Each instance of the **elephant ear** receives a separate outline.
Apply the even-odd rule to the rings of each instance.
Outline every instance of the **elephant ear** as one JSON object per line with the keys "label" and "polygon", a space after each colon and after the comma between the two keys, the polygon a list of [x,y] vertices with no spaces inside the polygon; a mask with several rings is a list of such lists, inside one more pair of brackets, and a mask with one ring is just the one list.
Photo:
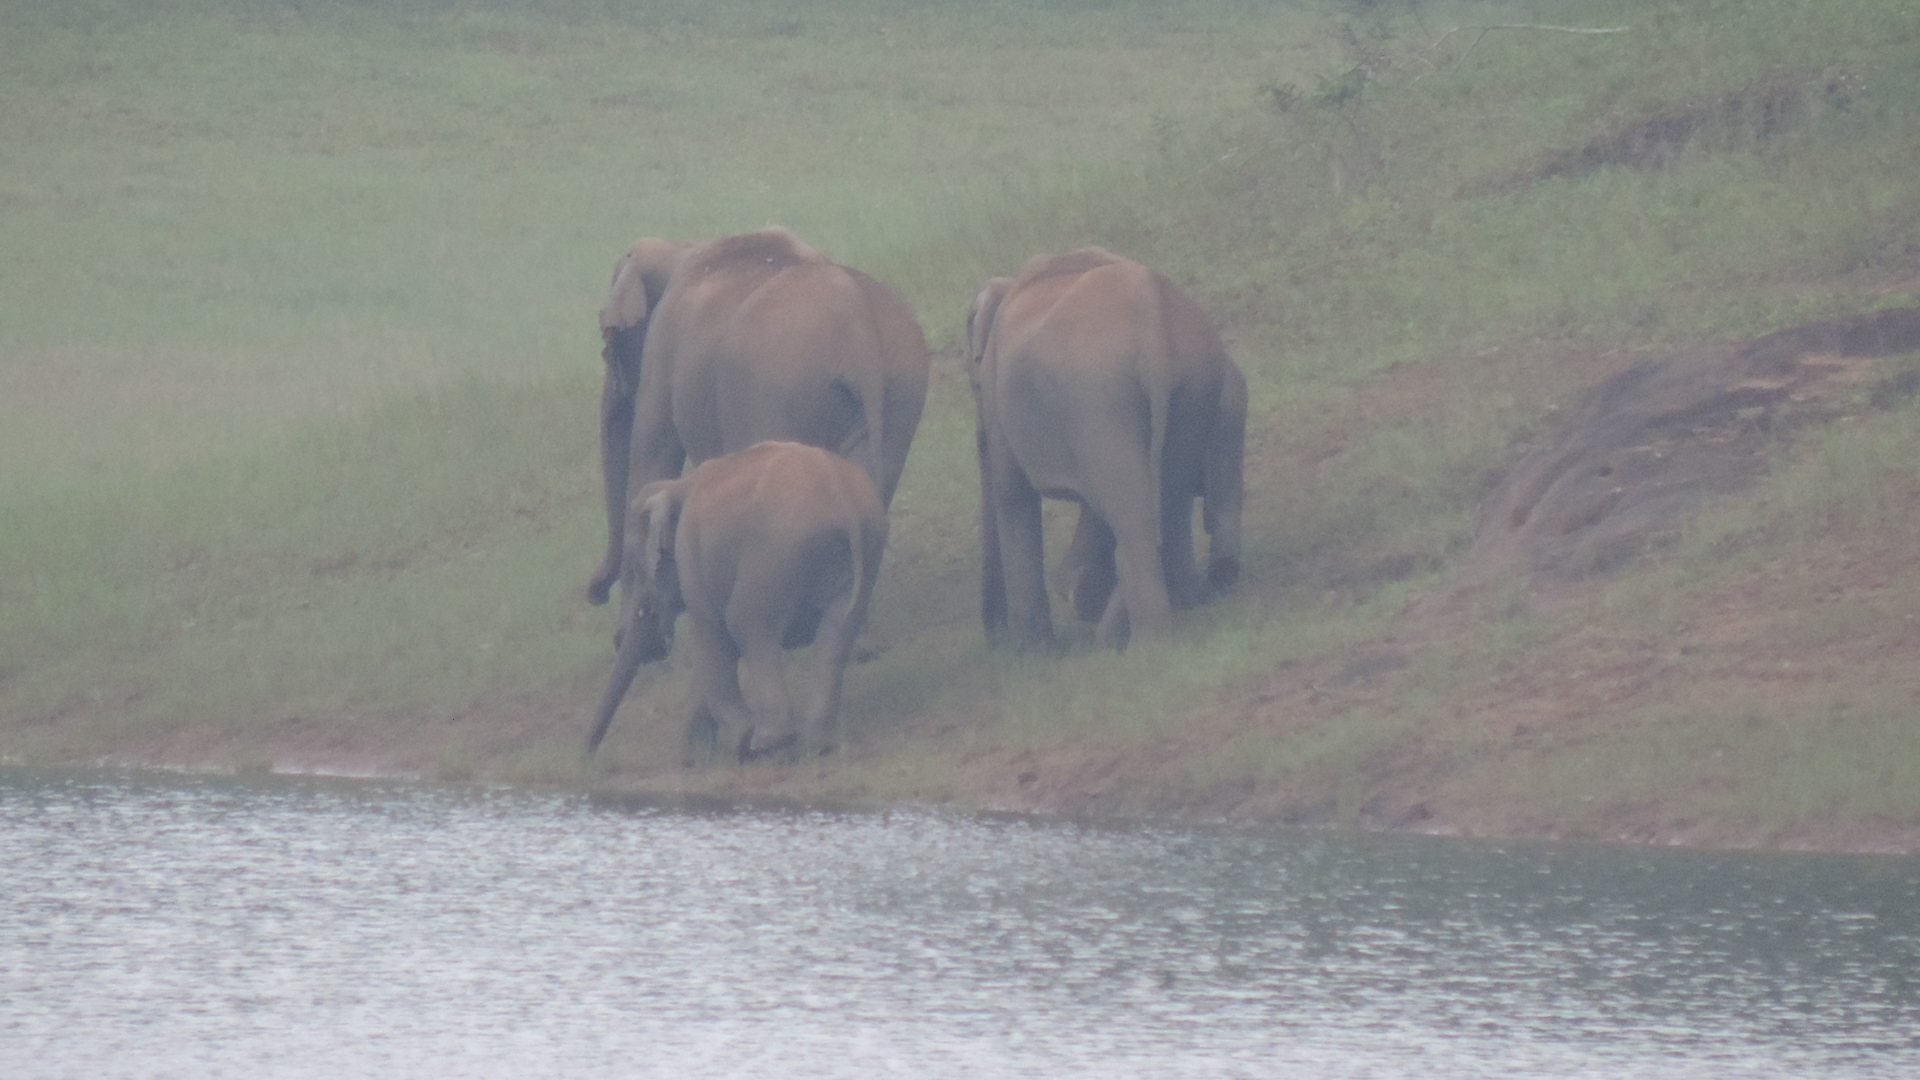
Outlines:
{"label": "elephant ear", "polygon": [[680,481],[661,481],[649,485],[640,494],[639,535],[642,539],[642,558],[641,571],[646,582],[663,598],[670,598],[671,606],[676,607],[679,590],[677,570],[674,564],[674,540],[685,495],[685,484]]}
{"label": "elephant ear", "polygon": [[652,238],[636,241],[617,262],[607,300],[599,315],[603,339],[610,350],[617,341],[626,341],[629,348],[637,350],[651,314],[661,301],[675,271],[693,245],[682,241]]}
{"label": "elephant ear", "polygon": [[976,367],[982,362],[999,307],[1013,284],[1013,278],[997,277],[989,280],[974,300],[970,310],[967,325],[968,348],[967,363],[970,370]]}
{"label": "elephant ear", "polygon": [[643,265],[631,251],[618,260],[607,301],[599,314],[603,336],[609,337],[621,331],[635,327],[646,319],[651,310],[654,298],[650,297]]}

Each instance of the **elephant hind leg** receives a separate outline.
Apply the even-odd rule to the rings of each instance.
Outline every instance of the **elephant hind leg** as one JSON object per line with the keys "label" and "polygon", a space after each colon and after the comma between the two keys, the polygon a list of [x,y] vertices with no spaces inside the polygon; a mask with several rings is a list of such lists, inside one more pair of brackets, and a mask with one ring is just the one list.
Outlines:
{"label": "elephant hind leg", "polygon": [[740,744],[743,759],[773,755],[789,756],[797,749],[799,741],[782,674],[783,653],[777,640],[762,647],[749,647],[738,664],[738,683],[749,717],[746,733]]}
{"label": "elephant hind leg", "polygon": [[1162,572],[1161,553],[1158,548],[1121,538],[1116,547],[1116,563],[1119,585],[1096,634],[1096,638],[1102,645],[1118,649],[1125,649],[1131,641],[1155,639],[1165,636],[1172,624],[1171,606]]}
{"label": "elephant hind leg", "polygon": [[1001,573],[1005,592],[1008,637],[1016,651],[1054,653],[1063,651],[1053,632],[1050,607],[1045,585],[1041,498],[1024,474],[1011,470],[995,478],[995,513]]}
{"label": "elephant hind leg", "polygon": [[1096,644],[1123,652],[1130,640],[1131,630],[1124,600],[1117,590],[1111,592],[1107,603],[1100,615],[1095,634]]}
{"label": "elephant hind leg", "polygon": [[1211,600],[1218,590],[1210,577],[1202,574],[1193,559],[1182,561],[1170,561],[1165,568],[1165,577],[1171,603],[1174,608],[1184,610],[1200,606]]}
{"label": "elephant hind leg", "polygon": [[1210,558],[1207,575],[1209,583],[1215,593],[1225,592],[1238,581],[1240,573],[1240,563],[1237,555],[1216,555]]}
{"label": "elephant hind leg", "polygon": [[837,723],[846,667],[854,654],[866,618],[865,603],[851,592],[836,599],[825,613],[819,643],[814,655],[810,694],[802,718],[804,745],[802,751],[807,754],[822,755],[832,752],[837,746]]}
{"label": "elephant hind leg", "polygon": [[784,762],[791,762],[800,758],[801,742],[798,732],[790,730],[773,740],[759,740],[751,738],[743,741],[739,747],[739,760],[743,763],[756,760],[773,759]]}
{"label": "elephant hind leg", "polygon": [[740,654],[726,634],[711,626],[703,626],[696,622],[691,629],[694,664],[694,705],[688,733],[690,759],[696,741],[716,753],[723,747],[735,753],[738,760],[744,760],[753,735],[753,721],[739,685]]}
{"label": "elephant hind leg", "polygon": [[704,701],[696,701],[687,720],[685,749],[683,755],[683,767],[691,768],[700,762],[711,760],[718,755],[719,725],[712,711]]}
{"label": "elephant hind leg", "polygon": [[1111,557],[1116,584],[1095,635],[1101,645],[1123,650],[1130,641],[1160,637],[1172,628],[1171,604],[1164,572],[1165,559],[1159,526],[1161,522],[1150,501],[1141,507],[1140,500],[1128,501],[1123,495],[1139,489],[1123,483],[1117,474],[1095,492],[1117,492],[1123,497],[1089,498],[1086,514],[1096,516],[1113,538]]}
{"label": "elephant hind leg", "polygon": [[804,648],[815,641],[820,627],[823,613],[820,607],[810,606],[795,615],[785,626],[781,643],[783,648],[789,650]]}
{"label": "elephant hind leg", "polygon": [[1102,621],[1114,595],[1118,580],[1114,559],[1115,536],[1097,514],[1083,504],[1073,537],[1062,563],[1062,575],[1066,582],[1067,595],[1081,620],[1087,622]]}
{"label": "elephant hind leg", "polygon": [[1193,540],[1193,496],[1174,493],[1166,496],[1162,515],[1163,571],[1171,602],[1175,608],[1186,609],[1199,606],[1212,598],[1214,590],[1198,567]]}

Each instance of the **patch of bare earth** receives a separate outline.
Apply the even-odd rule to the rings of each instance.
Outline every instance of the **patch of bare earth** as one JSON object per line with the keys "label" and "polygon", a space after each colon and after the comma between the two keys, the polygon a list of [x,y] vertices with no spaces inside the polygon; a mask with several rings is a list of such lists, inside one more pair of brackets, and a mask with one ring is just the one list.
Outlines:
{"label": "patch of bare earth", "polygon": [[[1645,753],[1662,754],[1659,725],[1683,722],[1688,711],[1747,705],[1756,719],[1820,717],[1851,696],[1920,716],[1920,547],[1881,535],[1832,535],[1704,586],[1651,601],[1652,612],[1608,601],[1619,570],[1663,549],[1707,499],[1744,490],[1766,472],[1769,451],[1796,428],[1832,419],[1826,405],[1836,386],[1871,378],[1873,358],[1920,349],[1920,310],[1902,310],[1650,359],[1603,353],[1556,367],[1606,375],[1522,454],[1484,503],[1478,540],[1434,591],[1408,604],[1387,636],[1244,679],[1141,745],[979,753],[951,781],[962,803],[1075,814],[1156,814],[1493,835],[1920,853],[1920,820],[1866,820],[1811,811],[1756,814],[1735,796],[1771,763],[1735,753],[1723,768],[1708,736],[1681,743],[1704,760],[1655,762],[1654,775],[1687,778],[1671,787],[1593,777],[1592,796],[1555,788],[1568,762],[1610,760],[1586,754],[1594,744],[1651,735]],[[1327,425],[1263,456],[1271,472],[1333,455],[1355,423],[1403,422],[1434,371],[1391,371],[1330,412]],[[1322,774],[1235,768],[1236,746],[1369,724],[1372,740]],[[1528,359],[1515,350],[1464,361],[1487,369]]]}

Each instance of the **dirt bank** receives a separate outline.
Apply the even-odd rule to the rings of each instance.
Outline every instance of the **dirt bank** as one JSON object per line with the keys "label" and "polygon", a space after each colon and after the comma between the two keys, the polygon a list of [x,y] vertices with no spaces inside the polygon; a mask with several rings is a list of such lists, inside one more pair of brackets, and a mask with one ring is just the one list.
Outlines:
{"label": "dirt bank", "polygon": [[[1154,816],[1650,843],[1920,853],[1920,819],[1843,811],[1782,781],[1782,774],[1806,767],[1806,742],[1849,722],[1847,690],[1901,724],[1920,713],[1920,547],[1868,535],[1825,536],[1787,560],[1765,561],[1709,589],[1647,601],[1656,611],[1622,612],[1614,588],[1624,570],[1664,551],[1708,500],[1749,490],[1793,434],[1866,410],[1895,409],[1920,385],[1911,372],[1887,374],[1878,359],[1920,349],[1920,310],[1906,309],[1634,361],[1623,356],[1533,447],[1523,449],[1484,505],[1475,545],[1380,636],[1241,680],[1146,742],[1015,751],[941,738],[978,718],[922,717],[903,735],[832,765],[608,778],[609,783],[725,794],[920,800],[964,806],[1081,815]],[[1236,748],[1288,738],[1333,741],[1357,724],[1372,733],[1361,751],[1320,775],[1243,767]],[[885,763],[900,753],[939,761],[902,782]],[[1384,402],[1408,396],[1392,372],[1371,389]]]}
{"label": "dirt bank", "polygon": [[[1483,503],[1476,543],[1400,610],[1384,633],[1240,677],[1148,736],[1017,750],[979,739],[995,702],[971,698],[912,717],[830,759],[799,765],[679,770],[674,724],[629,724],[622,759],[582,772],[573,736],[602,672],[446,717],[397,717],[377,746],[310,722],[244,731],[187,729],[113,755],[107,763],[392,774],[717,796],[939,805],[1073,815],[1148,817],[1671,844],[1920,853],[1920,819],[1896,798],[1884,814],[1785,781],[1822,763],[1822,746],[1920,717],[1920,546],[1901,536],[1841,529],[1700,588],[1622,600],[1621,583],[1667,551],[1685,523],[1713,498],[1748,491],[1798,432],[1903,404],[1920,386],[1914,367],[1881,364],[1881,357],[1920,350],[1920,310],[1905,309],[1648,358],[1608,351],[1562,366],[1596,378],[1511,465]],[[1395,423],[1432,396],[1432,369],[1387,371],[1327,423]],[[1306,431],[1292,448],[1265,448],[1259,470],[1306,468],[1286,455],[1324,454],[1321,435]],[[1362,569],[1382,581],[1413,572],[1397,563]],[[1846,760],[1841,773],[1875,779],[1876,763]],[[1484,363],[1528,364],[1525,345]],[[973,633],[974,614],[955,609],[955,633]],[[1920,474],[1904,479],[1920,501]]]}

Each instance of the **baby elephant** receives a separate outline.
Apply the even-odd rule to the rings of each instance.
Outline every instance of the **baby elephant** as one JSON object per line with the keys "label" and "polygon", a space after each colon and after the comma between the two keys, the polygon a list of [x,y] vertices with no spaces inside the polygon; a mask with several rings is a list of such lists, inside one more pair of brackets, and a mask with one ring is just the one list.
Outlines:
{"label": "baby elephant", "polygon": [[[631,501],[625,533],[616,665],[585,748],[592,755],[641,665],[668,656],[676,615],[688,614],[695,687],[687,728],[686,763],[692,764],[697,748],[725,745],[742,759],[774,753],[789,757],[830,751],[845,665],[865,622],[889,527],[879,493],[865,470],[827,450],[776,440],[708,460],[678,479],[650,483]],[[783,652],[816,642],[813,684],[798,725],[782,681]]]}

